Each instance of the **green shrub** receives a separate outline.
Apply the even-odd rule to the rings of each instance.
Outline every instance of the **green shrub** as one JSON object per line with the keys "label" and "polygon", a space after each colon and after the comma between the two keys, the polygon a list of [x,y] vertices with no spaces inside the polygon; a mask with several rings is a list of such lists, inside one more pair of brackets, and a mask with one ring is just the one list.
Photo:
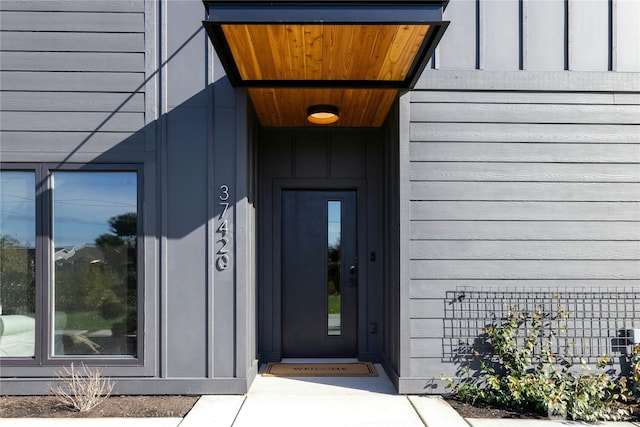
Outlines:
{"label": "green shrub", "polygon": [[610,356],[602,356],[593,370],[582,357],[571,354],[571,348],[558,349],[556,337],[560,330],[565,329],[568,314],[559,308],[556,313],[545,313],[539,309],[531,313],[516,309],[509,310],[504,323],[487,327],[483,339],[487,351],[474,350],[475,371],[468,367],[461,371],[466,378],[458,382],[446,377],[449,382],[448,388],[462,401],[473,404],[480,402],[506,408],[530,411],[544,415],[566,417],[571,419],[592,422],[600,420],[619,420],[630,416],[628,406],[620,403],[637,400],[640,383],[640,346],[636,346],[631,357],[631,378],[612,376]]}
{"label": "green shrub", "polygon": [[631,355],[629,359],[630,363],[629,369],[630,373],[630,389],[633,397],[636,402],[640,403],[640,344],[638,344],[633,347]]}

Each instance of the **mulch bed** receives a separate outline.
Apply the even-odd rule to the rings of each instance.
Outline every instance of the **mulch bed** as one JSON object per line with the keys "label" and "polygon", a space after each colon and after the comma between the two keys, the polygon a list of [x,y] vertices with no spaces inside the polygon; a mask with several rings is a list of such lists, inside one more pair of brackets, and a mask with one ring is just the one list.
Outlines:
{"label": "mulch bed", "polygon": [[513,410],[504,409],[481,404],[475,405],[464,403],[452,397],[445,397],[446,402],[451,406],[464,418],[512,418],[535,419],[546,419],[542,416],[534,413],[524,413]]}
{"label": "mulch bed", "polygon": [[67,407],[61,405],[55,396],[0,396],[0,418],[86,418],[119,417],[184,417],[198,400],[199,396],[111,396],[96,407],[87,412],[76,412]]}
{"label": "mulch bed", "polygon": [[[508,418],[531,419],[547,419],[547,417],[539,414],[528,412],[522,412],[489,406],[481,404],[473,405],[461,402],[452,396],[449,396],[444,399],[464,418]],[[627,421],[640,421],[640,415],[638,407],[630,407],[634,416]]]}

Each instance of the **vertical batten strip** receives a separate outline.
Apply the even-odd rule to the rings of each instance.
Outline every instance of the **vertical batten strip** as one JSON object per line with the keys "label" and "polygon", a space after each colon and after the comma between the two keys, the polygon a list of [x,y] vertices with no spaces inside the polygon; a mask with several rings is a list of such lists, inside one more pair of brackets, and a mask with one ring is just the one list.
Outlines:
{"label": "vertical batten strip", "polygon": [[518,11],[519,23],[518,30],[519,36],[518,67],[519,71],[524,69],[524,9],[524,0],[518,0]]}
{"label": "vertical batten strip", "polygon": [[574,29],[572,23],[573,18],[576,14],[575,9],[575,0],[566,0],[567,2],[567,44],[567,70],[574,70],[576,61],[575,60],[576,51]]}
{"label": "vertical batten strip", "polygon": [[569,70],[569,11],[569,0],[564,0],[564,70],[567,71]]}
{"label": "vertical batten strip", "polygon": [[520,28],[520,70],[528,70],[528,46],[529,24],[528,20],[529,6],[529,0],[520,0],[520,17],[521,21]]}
{"label": "vertical batten strip", "polygon": [[618,63],[617,59],[618,53],[618,46],[617,39],[616,35],[618,30],[617,20],[618,10],[618,0],[611,0],[610,9],[610,71],[618,71]]}
{"label": "vertical batten strip", "polygon": [[484,3],[482,3],[482,0],[476,0],[476,57],[476,69],[481,70],[485,68],[484,65],[485,60],[484,59],[484,28],[485,24],[481,18],[484,15],[483,10]]}
{"label": "vertical batten strip", "polygon": [[167,11],[168,6],[166,2],[161,2],[158,6],[157,24],[158,28],[158,75],[159,83],[157,101],[159,111],[158,160],[158,187],[160,203],[160,240],[158,249],[159,257],[159,273],[158,281],[160,289],[158,299],[159,315],[158,352],[159,378],[169,378],[169,360],[168,325],[168,265],[168,215],[167,185],[168,167],[167,131],[167,113],[168,109],[167,98],[167,80],[166,76],[167,62],[169,56],[167,47],[168,43],[167,36],[168,32]]}
{"label": "vertical batten strip", "polygon": [[614,71],[614,63],[613,65],[614,57],[614,3],[617,0],[608,0],[608,71]]}

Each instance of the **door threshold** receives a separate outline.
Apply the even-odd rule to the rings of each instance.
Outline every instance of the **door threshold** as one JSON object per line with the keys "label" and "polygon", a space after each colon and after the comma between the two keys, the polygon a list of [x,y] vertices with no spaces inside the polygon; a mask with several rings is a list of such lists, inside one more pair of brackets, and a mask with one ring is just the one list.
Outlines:
{"label": "door threshold", "polygon": [[282,358],[280,363],[347,363],[358,362],[358,358],[352,357],[354,358]]}

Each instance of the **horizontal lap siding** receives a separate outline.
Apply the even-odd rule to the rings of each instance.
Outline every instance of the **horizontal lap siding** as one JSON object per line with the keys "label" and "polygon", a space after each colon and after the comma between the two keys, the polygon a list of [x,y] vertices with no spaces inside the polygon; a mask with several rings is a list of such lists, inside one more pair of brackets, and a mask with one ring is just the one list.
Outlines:
{"label": "horizontal lap siding", "polygon": [[636,241],[640,240],[640,228],[636,221],[616,221],[613,228],[610,221],[572,221],[542,220],[537,219],[528,221],[518,220],[438,220],[412,221],[412,237],[417,240],[442,240],[446,241],[461,240],[468,240],[525,241],[529,242],[538,241]]}
{"label": "horizontal lap siding", "polygon": [[39,71],[32,72],[22,71],[0,71],[0,80],[5,88],[22,93],[27,92],[57,92],[68,93],[72,92],[115,93],[127,93],[127,99],[131,92],[142,93],[144,81],[144,73],[100,72],[61,72]]}
{"label": "horizontal lap siding", "polygon": [[144,1],[138,0],[102,0],[98,1],[92,0],[62,0],[58,1],[52,0],[2,0],[0,7],[0,11],[27,11],[50,12],[54,11],[59,12],[75,12],[79,11],[104,12],[144,12]]}
{"label": "horizontal lap siding", "polygon": [[139,52],[140,47],[144,42],[144,34],[140,33],[79,33],[41,32],[37,33],[16,31],[4,31],[2,36],[4,48],[9,51],[22,51],[27,52],[32,51],[55,50],[62,46],[65,52]]}
{"label": "horizontal lap siding", "polygon": [[144,93],[135,93],[123,98],[122,94],[116,93],[95,92],[88,96],[84,93],[74,92],[23,92],[13,91],[3,93],[2,105],[5,111],[19,112],[24,111],[39,111],[58,112],[77,111],[82,107],[82,111],[91,112],[117,111],[122,112],[138,113],[144,111]]}
{"label": "horizontal lap siding", "polygon": [[587,93],[415,91],[410,94],[410,134],[409,207],[411,240],[409,244],[410,315],[410,378],[439,378],[442,373],[454,375],[455,366],[444,362],[446,293],[462,288],[493,289],[615,288],[630,289],[640,286],[640,96],[636,93]]}
{"label": "horizontal lap siding", "polygon": [[[484,151],[489,151],[488,155],[500,156],[502,153],[492,153],[491,148],[496,148],[500,152],[508,147],[499,146],[494,143],[506,143],[519,142],[545,144],[560,142],[567,144],[577,143],[586,144],[624,144],[636,142],[638,127],[633,125],[587,124],[571,124],[521,123],[499,123],[502,118],[494,117],[493,122],[471,123],[460,122],[456,123],[456,133],[451,134],[451,125],[447,123],[441,123],[417,122],[412,125],[411,134],[412,141],[429,143],[434,144],[442,141],[463,143],[468,141],[488,143]],[[581,152],[591,153],[595,148],[587,146],[572,148],[579,156]],[[416,145],[413,149],[420,153],[421,145]],[[545,151],[532,146],[534,152]],[[528,147],[516,146],[513,149],[524,149]],[[570,148],[562,145],[563,151]],[[551,155],[558,155],[552,150]],[[495,144],[489,146],[490,141]]]}
{"label": "horizontal lap siding", "polygon": [[578,201],[582,202],[587,201],[599,202],[604,201],[621,201],[625,202],[640,201],[640,183],[606,183],[522,182],[489,182],[421,182],[413,182],[410,190],[417,201],[469,200],[490,201]]}
{"label": "horizontal lap siding", "polygon": [[597,260],[601,261],[612,260],[635,260],[640,259],[640,244],[636,241],[511,241],[507,243],[503,241],[471,240],[454,241],[432,240],[412,240],[411,245],[411,252],[416,260],[485,260],[490,259],[513,260]]}
{"label": "horizontal lap siding", "polygon": [[106,159],[117,159],[117,152],[145,152],[145,142],[145,5],[143,0],[92,1],[86,0],[44,1],[38,0],[4,1],[0,2],[0,80],[1,84],[0,107],[2,114],[2,152],[18,159],[31,153],[55,153],[94,154]]}
{"label": "horizontal lap siding", "polygon": [[[471,104],[449,103],[417,103],[412,106],[411,113],[411,119],[416,122],[436,123],[441,122],[449,122],[454,118],[456,123],[499,123],[542,124],[546,123],[555,124],[582,124],[591,125],[615,123],[620,124],[636,124],[640,113],[640,105],[602,105],[566,104],[562,105],[544,104]],[[558,125],[553,129],[561,129]]]}

